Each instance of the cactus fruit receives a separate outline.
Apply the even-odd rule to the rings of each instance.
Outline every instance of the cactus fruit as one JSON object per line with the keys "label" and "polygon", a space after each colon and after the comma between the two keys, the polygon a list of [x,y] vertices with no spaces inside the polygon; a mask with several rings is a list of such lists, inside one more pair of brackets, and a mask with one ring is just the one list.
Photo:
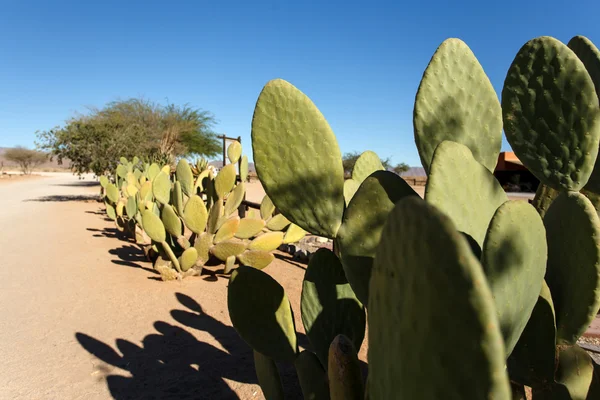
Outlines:
{"label": "cactus fruit", "polygon": [[511,353],[526,325],[537,302],[546,271],[547,253],[546,232],[541,218],[533,206],[526,202],[509,200],[499,207],[490,222],[483,246],[481,262],[497,306],[498,317],[505,344],[507,356]]}
{"label": "cactus fruit", "polygon": [[328,358],[328,373],[330,389],[330,396],[331,400],[364,400],[364,386],[356,349],[352,341],[342,334],[336,336],[329,347]]}
{"label": "cactus fruit", "polygon": [[[283,288],[272,278],[267,274],[257,269],[245,266],[241,266],[232,272],[228,287],[228,304],[229,314],[234,327],[240,336],[256,351],[276,361],[288,361],[293,362],[298,352],[296,332],[291,307]],[[252,318],[247,317],[252,314]]]}
{"label": "cactus fruit", "polygon": [[301,317],[307,335],[313,347],[323,366],[327,366],[327,362],[330,345],[338,334],[343,334],[351,340],[355,348],[359,350],[364,338],[366,321],[365,310],[348,283],[341,262],[333,252],[325,248],[321,248],[315,252],[308,264],[302,285],[301,304]]}
{"label": "cactus fruit", "polygon": [[548,248],[548,260],[546,280],[553,298],[556,314],[557,336],[557,344],[574,344],[587,328],[599,310],[600,306],[600,220],[594,207],[584,195],[574,192],[563,192],[554,201],[548,210],[544,219],[547,234]]}
{"label": "cactus fruit", "polygon": [[445,140],[461,143],[470,149],[474,159],[490,171],[494,171],[501,147],[502,133],[502,114],[497,95],[489,79],[470,48],[462,40],[451,38],[444,41],[438,48],[432,57],[424,73],[416,95],[413,119],[415,140],[423,166],[428,173],[431,171],[431,165],[437,146]]}
{"label": "cactus fruit", "polygon": [[[475,160],[469,148],[457,142],[444,141],[438,145],[435,151],[425,192],[425,200],[436,207],[451,218],[459,231],[469,234],[482,247],[483,243],[490,221],[498,207],[508,200],[506,193],[490,171]],[[458,186],[462,190],[455,190]],[[452,197],[450,202],[449,193]]]}
{"label": "cactus fruit", "polygon": [[[324,117],[308,97],[288,82],[278,79],[267,82],[257,101],[252,121],[252,142],[255,166],[266,193],[280,211],[284,215],[292,222],[309,232],[323,237],[334,238],[341,223],[345,204],[343,194],[344,174],[341,153],[334,135]],[[294,189],[302,188],[302,196],[292,196],[286,195],[292,190],[291,181]]]}
{"label": "cactus fruit", "polygon": [[555,189],[578,191],[587,183],[593,169],[598,152],[600,137],[600,111],[597,94],[593,82],[584,65],[573,51],[556,39],[549,37],[540,37],[531,40],[522,47],[509,68],[502,93],[502,104],[504,127],[508,141],[518,157],[529,170],[545,184]]}
{"label": "cactus fruit", "polygon": [[[370,398],[377,399],[408,398],[431,399],[449,398],[466,399],[510,399],[510,387],[505,368],[504,347],[492,295],[478,260],[473,256],[470,246],[449,218],[434,207],[419,198],[408,196],[397,203],[389,215],[374,262],[369,291],[369,365],[368,390]],[[455,359],[469,359],[459,368],[453,367]],[[439,326],[445,326],[445,335],[439,335]]]}

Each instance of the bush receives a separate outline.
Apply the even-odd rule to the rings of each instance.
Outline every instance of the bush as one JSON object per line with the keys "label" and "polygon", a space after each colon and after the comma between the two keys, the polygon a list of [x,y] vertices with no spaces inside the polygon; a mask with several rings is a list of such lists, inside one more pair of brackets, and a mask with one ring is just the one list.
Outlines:
{"label": "bush", "polygon": [[47,160],[47,156],[45,153],[33,150],[20,146],[6,150],[4,155],[7,160],[18,164],[23,174],[30,174],[33,168],[43,163]]}

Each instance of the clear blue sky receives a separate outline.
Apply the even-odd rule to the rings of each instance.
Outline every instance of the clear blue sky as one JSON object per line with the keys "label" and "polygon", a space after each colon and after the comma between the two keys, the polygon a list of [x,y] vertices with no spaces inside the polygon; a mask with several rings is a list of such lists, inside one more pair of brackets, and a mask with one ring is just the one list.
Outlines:
{"label": "clear blue sky", "polygon": [[88,105],[101,106],[114,99],[141,96],[154,100],[190,104],[212,112],[219,121],[216,130],[232,136],[241,135],[246,153],[250,154],[250,123],[255,102],[265,82],[274,78],[286,79],[310,96],[326,117],[337,136],[342,152],[372,150],[384,158],[390,156],[394,162],[406,162],[413,166],[420,165],[413,138],[412,115],[414,98],[421,76],[437,46],[447,37],[459,37],[470,46],[488,74],[499,96],[507,68],[519,49],[528,39],[548,34],[566,42],[576,34],[585,35],[600,46],[600,4],[599,0],[561,1],[428,1],[424,2],[378,1],[118,1],[47,1],[3,0],[0,4],[0,146],[33,145],[35,131],[52,128]]}

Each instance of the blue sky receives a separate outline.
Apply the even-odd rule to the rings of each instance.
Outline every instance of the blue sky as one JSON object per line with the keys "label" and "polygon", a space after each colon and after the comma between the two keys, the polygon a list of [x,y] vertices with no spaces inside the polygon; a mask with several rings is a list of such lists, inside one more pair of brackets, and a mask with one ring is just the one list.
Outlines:
{"label": "blue sky", "polygon": [[[250,155],[250,127],[253,108],[262,87],[269,79],[282,78],[288,80],[309,96],[324,114],[337,136],[342,152],[372,150],[382,157],[416,166],[420,164],[413,137],[412,116],[414,98],[421,76],[437,46],[447,37],[458,37],[469,45],[481,63],[499,95],[507,69],[519,48],[531,38],[548,34],[565,42],[580,33],[600,45],[600,4],[597,0],[563,1],[465,1],[461,2],[331,1],[53,1],[0,0],[0,146],[33,145],[35,131],[52,128],[87,106],[101,106],[112,100],[140,96],[162,102],[187,103],[212,112],[219,122],[215,129],[231,136],[241,136],[246,153]],[[504,140],[503,150],[510,149]]]}

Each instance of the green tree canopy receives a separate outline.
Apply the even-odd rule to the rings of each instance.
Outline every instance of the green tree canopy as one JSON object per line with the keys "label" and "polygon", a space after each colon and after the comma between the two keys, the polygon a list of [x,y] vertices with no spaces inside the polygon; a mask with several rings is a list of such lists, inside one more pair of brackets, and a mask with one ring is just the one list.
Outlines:
{"label": "green tree canopy", "polygon": [[179,156],[199,156],[212,157],[220,153],[220,145],[212,128],[216,121],[209,112],[193,108],[187,105],[181,106],[171,104],[163,105],[143,99],[134,98],[123,101],[111,102],[101,109],[90,109],[88,114],[82,115],[69,119],[64,126],[45,131],[36,132],[39,148],[46,150],[60,162],[68,158],[73,170],[79,173],[91,171],[97,174],[113,170],[120,157],[131,158],[135,156],[151,161],[156,159],[173,161]]}
{"label": "green tree canopy", "polygon": [[[348,152],[343,155],[343,167],[346,174],[350,174],[352,171],[357,160],[362,153],[354,151],[355,152]],[[399,174],[408,170],[409,166],[404,163],[400,163],[395,166],[392,166],[390,157],[384,159],[380,159],[381,163],[385,170],[392,170],[396,173]]]}
{"label": "green tree canopy", "polygon": [[22,146],[17,146],[17,147],[8,149],[5,151],[4,156],[7,160],[18,164],[23,174],[30,174],[33,168],[45,162],[48,158],[47,154],[37,151],[26,148]]}

